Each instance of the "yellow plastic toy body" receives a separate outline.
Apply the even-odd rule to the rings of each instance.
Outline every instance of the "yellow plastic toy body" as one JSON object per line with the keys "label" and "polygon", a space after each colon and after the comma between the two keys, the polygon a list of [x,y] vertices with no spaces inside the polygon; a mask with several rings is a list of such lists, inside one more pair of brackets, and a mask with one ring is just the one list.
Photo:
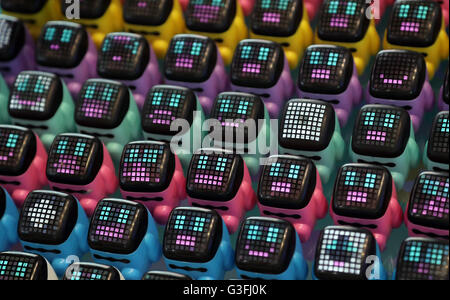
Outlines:
{"label": "yellow plastic toy body", "polygon": [[[269,8],[261,6],[264,1],[257,0],[250,18],[251,19],[250,34],[250,39],[264,39],[279,43],[283,48],[290,67],[290,69],[295,69],[298,65],[301,58],[305,50],[313,41],[313,33],[309,21],[308,13],[302,1],[291,1],[285,6],[284,1],[280,0],[271,2],[271,6]],[[301,20],[294,34],[287,36],[278,36],[275,34],[261,34],[255,33],[259,27],[261,31],[271,31],[274,33],[280,32],[280,26],[289,26],[288,24],[280,25],[280,24],[284,23],[281,19],[284,14],[290,15],[290,18],[294,17],[295,12],[298,8],[301,12]],[[298,4],[301,3],[302,7],[296,8],[293,6]],[[295,22],[287,19],[287,23],[295,23]]]}
{"label": "yellow plastic toy body", "polygon": [[[448,59],[449,53],[449,38],[446,31],[444,18],[440,12],[441,11],[438,3],[431,1],[414,1],[407,0],[405,1],[396,1],[388,28],[384,36],[383,45],[383,49],[402,49],[415,51],[424,54],[430,80],[433,78],[442,60]],[[403,33],[405,36],[400,43],[390,42],[390,40],[395,40],[395,37],[389,38],[389,34],[393,35],[397,35]],[[420,9],[424,7],[428,7],[427,11],[428,15],[421,14],[421,18],[417,18]],[[406,21],[415,28],[402,26]],[[436,17],[432,21],[427,17],[431,14]],[[402,18],[407,18],[406,20],[400,19],[400,13]],[[396,30],[396,33],[392,33],[392,30]],[[408,11],[404,8],[409,7]],[[414,29],[415,33],[410,32]],[[394,27],[390,27],[394,24]]]}
{"label": "yellow plastic toy body", "polygon": [[[28,29],[33,38],[36,39],[39,37],[42,28],[48,21],[53,20],[61,20],[63,17],[61,13],[60,5],[59,0],[47,0],[42,2],[46,2],[41,9],[37,12],[31,13],[23,12],[19,12],[19,8],[23,7],[23,5],[27,5],[26,1],[14,0],[2,0],[2,13],[12,16],[16,17],[22,20]],[[8,6],[12,8],[12,10],[7,10]]]}
{"label": "yellow plastic toy body", "polygon": [[[145,37],[152,46],[158,58],[163,59],[168,49],[172,37],[178,34],[185,32],[185,27],[183,13],[181,6],[178,0],[158,0],[159,4],[154,4],[156,0],[126,0],[124,3],[124,10],[125,30],[129,32],[141,34]],[[159,18],[161,17],[160,7],[163,11],[165,5],[170,5],[170,13],[162,22],[152,19],[156,17]],[[159,25],[147,25],[142,23],[159,23]],[[144,19],[145,17],[146,21],[138,21]],[[141,8],[138,11],[135,7]],[[158,7],[155,9],[152,7]]]}
{"label": "yellow plastic toy body", "polygon": [[[226,66],[231,63],[235,49],[240,41],[248,37],[248,31],[241,6],[237,0],[221,0],[220,2],[222,9],[215,10],[214,7],[219,7],[214,0],[207,0],[207,4],[196,4],[196,2],[200,3],[201,1],[191,0],[185,14],[188,33],[201,35],[209,37],[215,41]],[[213,29],[216,28],[223,27],[224,19],[230,16],[234,12],[235,12],[230,25],[223,31]],[[200,27],[208,29],[208,31],[202,30],[193,30],[193,28],[200,28]],[[228,12],[223,11],[228,9]],[[211,7],[209,9],[205,7]]]}
{"label": "yellow plastic toy body", "polygon": [[[97,48],[100,48],[104,38],[109,33],[123,30],[123,26],[122,5],[120,0],[96,0],[92,1],[81,1],[80,4],[80,15],[81,19],[77,20],[78,19],[69,20],[83,25],[89,32]],[[91,13],[94,9],[94,7],[102,5],[92,2],[106,2],[110,1],[108,6],[102,15],[102,16],[95,18],[86,17],[86,13]],[[65,0],[61,0],[62,9],[65,10]]]}
{"label": "yellow plastic toy body", "polygon": [[[345,47],[351,50],[353,55],[354,60],[359,76],[363,74],[372,56],[376,55],[380,49],[380,38],[376,29],[375,21],[373,19],[369,21],[366,17],[366,12],[369,5],[359,1],[356,5],[354,1],[339,1],[325,0],[319,13],[319,24],[315,36],[315,44],[330,44]],[[326,35],[331,38],[321,38]],[[353,33],[354,37],[351,36]]]}

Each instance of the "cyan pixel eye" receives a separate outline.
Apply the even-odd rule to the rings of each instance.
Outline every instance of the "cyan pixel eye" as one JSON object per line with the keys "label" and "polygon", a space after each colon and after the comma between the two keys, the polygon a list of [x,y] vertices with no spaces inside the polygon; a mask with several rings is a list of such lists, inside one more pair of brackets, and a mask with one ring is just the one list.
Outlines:
{"label": "cyan pixel eye", "polygon": [[79,96],[79,98],[75,105],[75,120],[77,124],[88,127],[109,129],[113,129],[120,125],[125,117],[130,105],[130,94],[127,86],[122,83],[99,79],[90,79],[84,84]]}
{"label": "cyan pixel eye", "polygon": [[99,203],[91,220],[88,237],[88,241],[90,248],[100,251],[124,254],[130,254],[134,252],[141,243],[147,231],[148,223],[148,213],[146,208],[140,203],[125,200],[105,199]]}
{"label": "cyan pixel eye", "polygon": [[308,205],[315,190],[317,171],[315,166],[310,160],[293,156],[272,156],[264,167],[258,186],[258,199],[261,204],[270,207],[274,207],[288,209],[303,209]]}
{"label": "cyan pixel eye", "polygon": [[26,71],[20,73],[16,79],[10,95],[8,110],[10,115],[15,118],[34,120],[48,120],[54,116],[61,104],[63,99],[63,87],[60,78],[54,74],[35,71]]}
{"label": "cyan pixel eye", "polygon": [[291,100],[285,107],[280,119],[279,144],[285,148],[302,150],[307,151],[321,151],[328,147],[335,130],[335,113],[331,104],[315,100]]}
{"label": "cyan pixel eye", "polygon": [[338,176],[335,183],[333,197],[333,211],[338,215],[363,219],[377,219],[382,217],[386,212],[391,199],[392,191],[392,176],[386,168],[380,166],[359,164],[349,164],[344,166],[338,171]]}
{"label": "cyan pixel eye", "polygon": [[250,16],[251,31],[259,35],[274,36],[280,36],[285,37],[294,35],[302,19],[303,13],[303,0],[265,0],[261,1],[257,1]]}
{"label": "cyan pixel eye", "polygon": [[409,238],[403,242],[397,259],[396,280],[449,280],[449,242],[447,241],[424,238]]}
{"label": "cyan pixel eye", "polygon": [[296,232],[291,224],[282,220],[257,217],[250,217],[242,224],[236,247],[236,266],[242,270],[260,273],[281,274],[286,270],[290,263],[294,253],[296,245]]}
{"label": "cyan pixel eye", "polygon": [[234,85],[241,86],[263,88],[270,88],[278,82],[284,67],[284,52],[282,48],[279,44],[270,41],[260,40],[243,40],[236,48],[231,67],[231,80]]}
{"label": "cyan pixel eye", "polygon": [[[94,0],[84,1],[84,0],[79,2],[80,12],[80,19],[97,19],[103,16],[110,4],[112,0]],[[65,0],[61,0],[61,9],[64,16],[69,7],[71,4],[72,6],[72,2],[67,3]]]}
{"label": "cyan pixel eye", "polygon": [[27,253],[11,252],[0,253],[0,281],[8,281],[17,280],[26,281],[33,280],[40,281],[48,279],[47,263],[45,259],[39,255]]}
{"label": "cyan pixel eye", "polygon": [[50,67],[63,68],[73,68],[77,67],[85,56],[88,49],[88,35],[85,29],[79,24],[69,22],[53,21],[47,23],[42,30],[41,35],[37,41],[36,52],[36,60],[39,65]]}
{"label": "cyan pixel eye", "polygon": [[97,65],[98,74],[102,77],[112,79],[136,80],[144,73],[150,60],[150,47],[147,40],[143,36],[130,33],[111,33],[106,36],[99,51],[99,55]]}
{"label": "cyan pixel eye", "polygon": [[66,184],[82,185],[86,185],[92,182],[96,177],[103,162],[103,146],[100,140],[96,137],[86,135],[70,134],[63,134],[56,137],[49,151],[46,173],[49,180],[55,182]]}
{"label": "cyan pixel eye", "polygon": [[174,136],[179,132],[170,130],[171,123],[177,119],[185,119],[191,126],[193,121],[193,114],[196,109],[196,96],[190,89],[176,86],[168,86],[155,86],[149,93],[143,108],[142,115],[142,127],[145,132],[149,133]]}
{"label": "cyan pixel eye", "polygon": [[336,46],[318,45],[308,47],[306,51],[299,70],[298,85],[301,90],[305,92],[325,94],[338,94],[342,93],[347,89],[353,74],[354,65],[351,52],[346,48]]}
{"label": "cyan pixel eye", "polygon": [[204,82],[210,77],[216,65],[217,59],[217,48],[213,40],[207,37],[196,35],[176,35],[171,41],[164,63],[165,75],[168,79],[176,81],[199,82]]}
{"label": "cyan pixel eye", "polygon": [[25,27],[23,23],[18,19],[14,17],[4,15],[0,15],[0,61],[10,61],[17,57],[20,52],[24,46],[25,42]]}
{"label": "cyan pixel eye", "polygon": [[237,8],[236,7],[236,0],[193,0],[189,2],[185,15],[186,25],[189,30],[204,32],[221,33],[227,31],[231,25],[235,17]]}
{"label": "cyan pixel eye", "polygon": [[408,220],[421,226],[435,228],[443,230],[449,230],[449,178],[448,173],[428,172],[422,172],[416,180],[416,181],[412,191],[408,208]]}
{"label": "cyan pixel eye", "polygon": [[353,131],[352,146],[353,151],[358,154],[368,156],[383,157],[387,157],[391,158],[400,156],[406,147],[410,134],[411,123],[409,115],[404,109],[396,107],[381,105],[366,105],[361,110],[357,118],[355,127]]}
{"label": "cyan pixel eye", "polygon": [[427,47],[432,45],[438,36],[442,26],[442,12],[438,2],[432,1],[400,0],[402,1],[396,1],[393,10],[389,23],[387,31],[387,39],[389,43],[404,46]]}
{"label": "cyan pixel eye", "polygon": [[233,153],[231,151],[214,149],[214,153],[201,150],[193,155],[187,176],[187,193],[192,198],[223,202],[233,199],[240,187],[243,180],[244,172],[244,162],[241,156]]}
{"label": "cyan pixel eye", "polygon": [[377,56],[372,70],[370,82],[370,94],[375,97],[385,99],[408,100],[416,99],[421,93],[426,77],[427,72],[425,60],[422,54],[410,51],[398,50],[389,50],[380,52]]}
{"label": "cyan pixel eye", "polygon": [[175,170],[175,157],[167,143],[155,142],[134,142],[125,146],[122,156],[119,177],[121,188],[128,191],[139,192],[161,192],[165,190],[171,182],[172,177]]}
{"label": "cyan pixel eye", "polygon": [[362,229],[358,229],[351,227],[329,226],[324,229],[321,233],[316,251],[314,266],[314,274],[318,279],[325,280],[339,279],[346,280],[366,280],[366,270],[369,265],[366,261],[369,256],[376,255],[376,241],[369,231]]}
{"label": "cyan pixel eye", "polygon": [[18,233],[21,240],[31,243],[57,245],[64,243],[68,238],[72,232],[76,224],[78,216],[77,200],[71,195],[54,192],[48,192],[44,193],[40,192],[31,192],[28,196],[21,211],[18,228]]}
{"label": "cyan pixel eye", "polygon": [[66,271],[62,279],[62,280],[77,281],[116,281],[121,280],[121,275],[117,269],[113,267],[109,266],[91,263],[83,263],[75,263],[69,266]]}
{"label": "cyan pixel eye", "polygon": [[143,278],[142,280],[150,281],[155,280],[192,280],[189,276],[181,274],[169,272],[155,271],[151,271],[147,273],[146,273]]}
{"label": "cyan pixel eye", "polygon": [[2,125],[0,128],[0,174],[6,176],[18,176],[24,174],[28,169],[35,157],[37,150],[37,143],[35,135],[31,130],[22,127]]}
{"label": "cyan pixel eye", "polygon": [[[258,127],[258,134],[261,129],[257,121],[264,119],[265,110],[264,109],[264,104],[259,96],[233,92],[226,92],[218,95],[213,106],[210,117],[219,121],[222,127],[222,138],[225,140],[228,135],[232,136],[232,140],[226,142],[235,142],[238,137],[243,136],[246,143],[253,142],[250,138],[248,132],[248,126],[245,126],[245,122],[252,119]],[[257,134],[253,137],[257,139]]]}
{"label": "cyan pixel eye", "polygon": [[319,13],[318,30],[318,35],[321,40],[324,40],[340,42],[356,42],[361,40],[364,36],[370,24],[370,20],[366,16],[366,12],[370,4],[363,0],[325,0]]}
{"label": "cyan pixel eye", "polygon": [[172,0],[125,0],[123,6],[123,14],[124,20],[128,23],[133,24],[137,24],[147,26],[158,26],[164,24],[169,16],[172,10],[174,5]]}
{"label": "cyan pixel eye", "polygon": [[44,6],[47,2],[47,0],[36,0],[32,1],[26,0],[2,0],[1,2],[1,6],[3,10],[17,13],[29,14],[33,14],[39,12]]}
{"label": "cyan pixel eye", "polygon": [[221,217],[215,211],[198,208],[191,208],[187,209],[181,208],[175,208],[172,212],[165,230],[163,246],[163,251],[165,258],[181,261],[201,263],[209,261],[215,257],[222,239],[222,231],[223,227]]}
{"label": "cyan pixel eye", "polygon": [[449,112],[445,111],[439,113],[435,118],[433,122],[431,133],[429,139],[428,145],[427,152],[428,157],[433,161],[441,163],[448,164],[449,162],[449,149],[450,129],[450,125]]}

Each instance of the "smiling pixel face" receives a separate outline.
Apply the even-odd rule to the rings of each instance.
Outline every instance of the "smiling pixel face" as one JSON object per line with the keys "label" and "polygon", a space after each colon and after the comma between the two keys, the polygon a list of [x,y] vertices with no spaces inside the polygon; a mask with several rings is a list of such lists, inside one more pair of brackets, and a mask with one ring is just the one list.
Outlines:
{"label": "smiling pixel face", "polygon": [[241,156],[226,150],[222,150],[214,149],[214,154],[201,150],[192,156],[191,164],[190,164],[187,177],[187,192],[190,197],[198,199],[207,199],[210,201],[215,201],[224,202],[233,199],[239,189],[243,179],[244,169],[244,162]]}
{"label": "smiling pixel face", "polygon": [[238,268],[245,271],[270,274],[281,274],[288,268],[294,253],[296,246],[296,233],[291,224],[285,221],[271,218],[251,217],[242,224],[236,247],[236,264]]}
{"label": "smiling pixel face", "polygon": [[178,35],[172,38],[167,54],[166,54],[164,65],[165,76],[170,80],[191,82],[203,82],[209,79],[217,63],[217,48],[213,40],[207,37],[195,35]]}
{"label": "smiling pixel face", "polygon": [[168,144],[159,142],[135,142],[127,145],[124,149],[121,161],[119,173],[120,187],[125,190],[136,192],[162,192],[170,185],[175,168],[175,158]]}
{"label": "smiling pixel face", "polygon": [[18,19],[14,17],[4,15],[0,15],[0,61],[8,61],[12,60],[17,57],[17,56],[23,48],[25,43],[25,27],[23,23]]}
{"label": "smiling pixel face", "polygon": [[52,118],[55,114],[60,106],[63,96],[63,88],[60,78],[53,74],[34,71],[26,71],[20,73],[16,79],[10,97],[8,110],[10,115],[15,118],[24,119],[39,120],[43,121]]}
{"label": "smiling pixel face", "polygon": [[75,120],[77,124],[84,126],[96,128],[111,129],[118,127],[124,119],[128,111],[130,103],[130,95],[127,86],[122,83],[99,79],[91,79],[84,84],[78,100],[75,105]]}
{"label": "smiling pixel face", "polygon": [[432,45],[436,40],[442,25],[442,12],[438,2],[432,1],[400,0],[402,1],[396,1],[393,10],[389,25],[387,31],[387,39],[389,43],[396,45],[419,47],[427,47]]}
{"label": "smiling pixel face", "polygon": [[37,63],[44,66],[60,68],[75,68],[81,63],[88,49],[88,35],[85,29],[81,25],[69,22],[62,22],[56,21],[47,23],[43,29],[40,37],[37,42],[36,51],[36,59]]}
{"label": "smiling pixel face", "polygon": [[387,157],[391,158],[400,156],[404,152],[410,136],[411,124],[410,118],[407,112],[403,109],[395,107],[380,105],[368,105],[362,108],[357,118],[353,132],[352,144],[352,148],[355,153],[362,155],[380,157]]}
{"label": "smiling pixel face", "polygon": [[90,263],[75,263],[70,265],[66,271],[62,280],[79,281],[114,281],[121,280],[120,273],[113,267],[109,266]]}
{"label": "smiling pixel face", "polygon": [[412,222],[423,226],[447,230],[449,229],[449,174],[433,172],[423,172],[417,179],[411,195],[408,213],[408,219]]}
{"label": "smiling pixel face", "polygon": [[234,85],[261,88],[269,88],[273,86],[279,81],[284,65],[284,52],[282,48],[279,44],[273,42],[260,40],[243,40],[236,48],[231,67],[231,80]]}
{"label": "smiling pixel face", "polygon": [[[105,13],[111,4],[111,0],[79,0],[80,10],[80,19],[97,19],[102,17]],[[64,16],[65,12],[70,8],[68,7],[73,4],[71,2],[67,3],[65,0],[61,0],[61,10]]]}
{"label": "smiling pixel face", "polygon": [[55,182],[66,184],[82,185],[86,185],[92,182],[96,177],[103,162],[103,146],[101,142],[98,138],[86,135],[70,134],[63,134],[56,137],[49,151],[46,173],[49,180]]}
{"label": "smiling pixel face", "polygon": [[377,219],[382,217],[386,213],[392,194],[392,178],[388,170],[382,167],[371,165],[349,164],[342,167],[340,170],[335,184],[333,198],[333,211],[338,215],[358,218]]}
{"label": "smiling pixel face", "polygon": [[427,70],[424,57],[420,54],[412,51],[396,50],[381,51],[377,56],[375,62],[371,75],[370,84],[370,94],[375,97],[387,99],[406,100],[411,100],[417,98],[421,93],[426,77]]}
{"label": "smiling pixel face", "polygon": [[435,118],[433,123],[428,145],[427,152],[428,157],[434,161],[441,163],[448,164],[449,162],[449,149],[450,129],[450,125],[449,112],[445,111],[439,113]]}
{"label": "smiling pixel face", "polygon": [[315,166],[310,160],[293,156],[276,156],[269,158],[268,165],[264,166],[263,172],[260,178],[258,189],[258,198],[260,203],[265,206],[289,209],[304,209],[309,203],[316,186],[316,176],[317,171]]}
{"label": "smiling pixel face", "polygon": [[308,47],[306,51],[300,67],[298,82],[298,86],[302,91],[314,93],[320,93],[339,94],[344,92],[347,88],[352,77],[354,67],[352,55],[348,49],[336,46],[320,45]]}
{"label": "smiling pixel face", "polygon": [[165,230],[163,245],[164,258],[180,261],[199,263],[204,263],[208,262],[214,258],[219,248],[222,239],[223,227],[221,217],[215,211],[199,208],[175,208],[171,214]]}
{"label": "smiling pixel face", "polygon": [[397,280],[449,280],[449,245],[448,241],[444,241],[421,238],[411,238],[403,242],[399,255],[397,264],[396,277]]}
{"label": "smiling pixel face", "polygon": [[44,258],[38,255],[28,253],[8,252],[0,253],[0,281],[4,280],[6,281],[17,280],[24,281],[35,280],[40,281],[48,279],[47,264]]}
{"label": "smiling pixel face", "polygon": [[281,118],[280,123],[279,135],[280,137],[279,144],[285,148],[304,151],[321,151],[327,148],[334,133],[336,120],[334,110],[331,104],[315,100],[291,100],[286,105]]}
{"label": "smiling pixel face", "polygon": [[37,148],[35,134],[30,130],[22,127],[2,125],[4,126],[0,126],[0,174],[6,176],[19,176],[26,172],[31,164],[36,154]]}
{"label": "smiling pixel face", "polygon": [[149,133],[167,135],[171,136],[175,135],[180,131],[171,131],[170,129],[171,123],[177,119],[185,119],[191,126],[193,121],[193,114],[196,108],[196,96],[191,90],[183,87],[173,86],[155,86],[148,95],[143,108],[142,117],[142,127],[145,132]]}
{"label": "smiling pixel face", "polygon": [[97,66],[97,71],[100,76],[111,79],[135,80],[142,76],[148,65],[150,60],[150,47],[146,39],[140,35],[129,33],[111,33],[106,36],[99,52],[99,56]]}
{"label": "smiling pixel face", "polygon": [[376,242],[372,235],[365,230],[348,227],[331,226],[324,229],[320,236],[316,252],[314,273],[317,278],[324,280],[337,279],[362,280],[366,280],[366,270],[367,266],[366,261],[367,257],[376,254]]}
{"label": "smiling pixel face", "polygon": [[235,0],[191,0],[189,3],[185,13],[186,25],[188,29],[195,31],[206,32],[221,33],[227,31],[231,25],[235,17],[237,8]]}
{"label": "smiling pixel face", "polygon": [[146,235],[148,226],[148,214],[147,210],[142,204],[126,200],[108,199],[104,199],[99,203],[91,220],[88,237],[88,242],[90,247],[95,250],[114,253],[125,254],[130,254],[137,250]]}
{"label": "smiling pixel face", "polygon": [[[253,142],[257,138],[256,134],[253,139],[249,136],[248,127],[244,125],[246,121],[253,120],[258,128],[258,134],[261,128],[258,123],[261,120],[265,118],[265,111],[264,104],[260,98],[257,95],[230,92],[219,94],[211,111],[211,118],[219,121],[222,128],[222,138],[228,142],[234,143],[237,138],[243,136],[245,143]],[[233,138],[227,139],[228,134]]]}
{"label": "smiling pixel face", "polygon": [[173,0],[126,0],[123,5],[123,13],[124,19],[127,23],[148,26],[159,26],[165,23],[171,12],[173,7]]}
{"label": "smiling pixel face", "polygon": [[320,39],[339,42],[358,42],[364,37],[371,21],[366,16],[366,11],[371,3],[367,4],[365,0],[325,0],[319,13],[318,34]]}
{"label": "smiling pixel face", "polygon": [[48,0],[36,0],[32,1],[26,0],[2,0],[1,2],[1,6],[3,10],[17,13],[29,14],[33,14],[37,13],[44,7]]}
{"label": "smiling pixel face", "polygon": [[18,233],[21,240],[32,243],[42,244],[59,245],[65,242],[71,234],[77,222],[78,214],[77,200],[71,195],[54,192],[33,192],[28,195],[21,212],[18,228]]}
{"label": "smiling pixel face", "polygon": [[256,34],[270,36],[285,36],[285,37],[293,35],[297,30],[303,15],[303,0],[257,0],[250,16],[251,31]]}

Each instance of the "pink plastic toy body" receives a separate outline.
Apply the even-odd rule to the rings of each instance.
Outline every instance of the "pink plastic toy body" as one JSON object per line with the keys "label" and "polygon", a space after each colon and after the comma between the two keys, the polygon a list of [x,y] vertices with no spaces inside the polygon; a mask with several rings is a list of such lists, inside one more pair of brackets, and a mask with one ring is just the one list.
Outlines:
{"label": "pink plastic toy body", "polygon": [[[148,208],[156,222],[162,225],[166,224],[173,209],[179,206],[182,200],[186,199],[186,181],[180,161],[177,155],[175,155],[175,170],[169,186],[164,191],[156,193],[140,192],[132,192],[121,189],[122,196],[126,199],[140,202]],[[139,200],[145,198],[150,200]]]}
{"label": "pink plastic toy body", "polygon": [[[328,203],[324,195],[322,183],[318,171],[316,171],[316,187],[308,205],[304,208],[299,210],[276,208],[263,205],[258,201],[258,206],[262,216],[274,217],[278,217],[292,223],[302,243],[304,243],[308,241],[318,219],[322,219],[326,216],[328,209]],[[300,218],[294,218],[293,215],[300,216]]]}

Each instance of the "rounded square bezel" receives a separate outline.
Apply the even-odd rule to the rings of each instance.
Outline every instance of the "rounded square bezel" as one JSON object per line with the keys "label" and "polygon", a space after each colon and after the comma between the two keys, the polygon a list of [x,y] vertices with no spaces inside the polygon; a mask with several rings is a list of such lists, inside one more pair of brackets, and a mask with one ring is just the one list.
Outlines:
{"label": "rounded square bezel", "polygon": [[216,255],[221,243],[222,239],[223,222],[218,213],[213,210],[198,208],[175,208],[170,215],[164,234],[163,247],[163,253],[165,258],[177,261],[199,263],[205,263],[211,261]]}
{"label": "rounded square bezel", "polygon": [[98,251],[120,254],[130,254],[136,251],[141,244],[148,230],[148,210],[140,203],[126,200],[116,199],[103,199],[98,203],[90,223],[88,237],[88,243],[91,248]]}
{"label": "rounded square bezel", "polygon": [[123,4],[123,17],[125,21],[130,24],[134,24],[146,26],[159,26],[164,24],[170,15],[173,8],[173,0],[125,0]]}
{"label": "rounded square bezel", "polygon": [[[17,13],[26,14],[34,14],[39,12],[46,5],[47,1],[48,0],[35,0],[31,1],[25,0],[2,0],[0,4],[3,10]],[[64,0],[61,1],[64,2]]]}
{"label": "rounded square bezel", "polygon": [[449,111],[444,111],[439,113],[438,113],[434,119],[428,142],[427,154],[428,158],[433,161],[445,164],[449,164],[449,148],[450,130],[450,126]]}
{"label": "rounded square bezel", "polygon": [[192,31],[216,33],[222,33],[228,30],[234,21],[237,12],[236,1],[234,0],[213,0],[194,1],[190,1],[184,14],[187,28]]}
{"label": "rounded square bezel", "polygon": [[[102,17],[106,12],[111,4],[111,0],[93,0],[89,1],[80,1],[80,19],[98,19]],[[61,11],[64,16],[66,12],[70,7],[72,3],[68,3],[64,0],[60,0],[61,6]]]}
{"label": "rounded square bezel", "polygon": [[260,178],[258,186],[258,199],[261,204],[265,206],[286,209],[300,210],[306,207],[310,202],[316,187],[317,170],[313,162],[308,159],[295,156],[280,155],[270,157],[268,161],[264,166]]}
{"label": "rounded square bezel", "polygon": [[23,48],[25,43],[25,27],[22,21],[15,17],[5,15],[1,14],[0,17],[0,61],[11,61],[17,57]]}
{"label": "rounded square bezel", "polygon": [[410,117],[407,111],[399,107],[383,105],[366,105],[360,111],[357,117],[353,131],[352,144],[352,148],[355,153],[366,156],[394,158],[400,156],[404,151],[410,138],[411,122]]}
{"label": "rounded square bezel", "polygon": [[241,156],[230,151],[222,149],[199,149],[192,157],[189,167],[186,179],[186,187],[187,193],[191,198],[207,200],[209,201],[226,202],[232,200],[237,193],[242,183],[244,174],[244,162]]}
{"label": "rounded square bezel", "polygon": [[83,262],[79,263],[74,263],[67,268],[62,279],[62,280],[67,281],[71,280],[72,281],[90,281],[94,280],[111,281],[116,281],[121,280],[121,276],[119,272],[116,268],[111,266],[103,265],[92,263],[86,263]]}
{"label": "rounded square bezel", "polygon": [[280,118],[279,135],[279,143],[283,148],[305,151],[321,151],[327,148],[335,132],[336,120],[334,108],[329,103],[317,100],[301,99],[292,99],[286,103]]}
{"label": "rounded square bezel", "polygon": [[39,281],[48,280],[47,262],[42,256],[34,254],[22,252],[4,252],[0,254],[0,268],[3,271],[0,275],[0,281],[5,280],[32,280]]}

